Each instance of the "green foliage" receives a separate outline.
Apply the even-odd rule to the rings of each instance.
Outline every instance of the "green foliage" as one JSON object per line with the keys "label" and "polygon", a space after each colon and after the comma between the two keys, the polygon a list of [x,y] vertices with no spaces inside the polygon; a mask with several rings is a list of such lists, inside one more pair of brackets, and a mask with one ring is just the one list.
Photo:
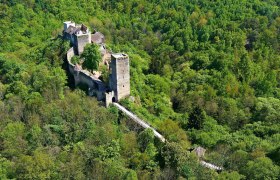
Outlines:
{"label": "green foliage", "polygon": [[274,165],[273,165],[272,161],[268,158],[264,158],[266,157],[262,158],[259,158],[253,161],[249,161],[247,164],[246,168],[244,170],[245,173],[249,179],[277,179],[279,176],[279,167]]}
{"label": "green foliage", "polygon": [[184,148],[188,149],[190,144],[189,142],[186,133],[179,127],[178,123],[175,122],[171,120],[165,120],[167,121],[163,121],[159,126],[159,127],[160,130],[163,134],[169,141],[174,142],[180,143]]}
{"label": "green foliage", "polygon": [[199,129],[203,128],[203,124],[206,118],[206,115],[201,108],[197,107],[195,107],[193,111],[190,115],[189,120],[189,128],[192,128]]}
{"label": "green foliage", "polygon": [[8,160],[0,155],[0,178],[3,179],[8,179],[12,172],[12,167],[13,163]]}
{"label": "green foliage", "polygon": [[280,115],[277,113],[280,113],[280,100],[275,98],[260,98],[262,97],[258,98],[258,101],[256,105],[256,119],[261,121],[265,121],[269,123],[276,123],[280,121],[279,116],[280,118]]}
{"label": "green foliage", "polygon": [[206,147],[211,147],[215,146],[218,142],[226,139],[229,135],[228,129],[220,125],[219,126],[215,120],[208,117],[204,123],[203,126],[203,128],[199,130],[192,130],[191,135],[192,137],[193,135],[193,141],[198,142],[196,143],[201,144]]}
{"label": "green foliage", "polygon": [[87,45],[86,45],[84,50],[81,56],[83,59],[84,57],[83,67],[90,70],[98,70],[99,64],[99,63],[101,60],[101,56],[98,45],[93,44],[89,44]]}
{"label": "green foliage", "polygon": [[79,64],[80,63],[80,59],[79,56],[73,56],[71,60],[71,63],[75,64]]}
{"label": "green foliage", "polygon": [[50,156],[49,155],[39,151],[35,151],[34,154],[34,156],[22,155],[19,159],[16,166],[17,172],[18,174],[16,175],[20,178],[25,179],[48,179],[52,178],[52,175],[54,175],[54,163]]}
{"label": "green foliage", "polygon": [[[93,177],[97,179],[172,179],[178,178],[197,179],[275,179],[279,177],[279,106],[280,30],[279,1],[235,1],[231,0],[210,2],[206,1],[152,1],[148,2],[127,0],[79,1],[35,1],[3,0],[0,5],[0,45],[0,155],[0,179],[89,179]],[[66,86],[67,75],[62,68],[66,52],[69,48],[69,43],[61,39],[62,22],[68,19],[84,24],[105,34],[107,47],[115,52],[126,52],[130,57],[131,91],[134,101],[125,100],[121,103],[158,129],[170,142],[163,145],[155,140],[152,132],[146,131],[140,133],[130,131],[123,116],[114,108],[104,109],[92,98],[86,97],[82,91],[70,91]],[[205,159],[223,166],[226,170],[219,174],[200,166],[196,157],[188,153],[191,143],[208,147]],[[89,70],[98,69],[101,56],[97,46],[90,45],[85,49],[83,66]],[[105,67],[101,67],[103,81],[108,81],[108,72]]]}
{"label": "green foliage", "polygon": [[141,150],[144,151],[145,151],[149,144],[153,143],[154,139],[154,134],[152,130],[150,129],[146,129],[146,130],[140,133],[138,138],[138,142]]}
{"label": "green foliage", "polygon": [[137,175],[135,171],[131,170],[132,171],[129,171],[125,177],[125,180],[138,180]]}
{"label": "green foliage", "polygon": [[26,149],[27,143],[25,139],[25,126],[23,123],[19,122],[13,122],[15,123],[10,123],[6,125],[6,127],[2,130],[0,135],[3,140],[3,145],[4,149],[3,154],[5,154],[7,157],[18,156],[21,154],[26,152]]}
{"label": "green foliage", "polygon": [[109,84],[109,77],[110,73],[108,69],[108,66],[102,65],[99,67],[99,71],[101,72],[101,77],[102,81],[106,84]]}
{"label": "green foliage", "polygon": [[184,166],[188,159],[189,155],[187,151],[178,144],[176,143],[167,143],[162,147],[161,152],[161,153],[164,158],[164,162],[166,167],[169,167],[174,169],[177,173],[176,175],[178,175],[180,171],[180,168],[183,168],[183,171],[187,170],[185,169],[186,167]]}
{"label": "green foliage", "polygon": [[238,172],[234,171],[232,172],[223,172],[219,175],[217,179],[222,180],[240,180],[245,178],[244,176],[239,174]]}

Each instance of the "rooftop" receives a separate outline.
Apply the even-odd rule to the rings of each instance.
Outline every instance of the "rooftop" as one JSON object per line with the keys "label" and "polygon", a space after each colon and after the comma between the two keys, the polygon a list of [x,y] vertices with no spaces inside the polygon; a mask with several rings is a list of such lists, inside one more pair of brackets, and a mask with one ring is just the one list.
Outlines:
{"label": "rooftop", "polygon": [[75,23],[72,21],[66,21],[64,23],[68,24],[71,23]]}
{"label": "rooftop", "polygon": [[200,147],[196,147],[194,150],[195,153],[199,158],[204,156],[206,149],[203,149],[205,148],[198,146]]}
{"label": "rooftop", "polygon": [[105,43],[105,37],[102,33],[98,32],[95,33],[91,35],[91,40],[93,43],[100,44]]}
{"label": "rooftop", "polygon": [[113,53],[112,56],[117,59],[120,58],[128,57],[128,55],[123,53]]}
{"label": "rooftop", "polygon": [[69,34],[78,34],[79,32],[83,32],[81,33],[86,34],[88,30],[87,26],[86,26],[82,24],[83,25],[77,25],[75,26],[71,25],[67,28],[65,32]]}

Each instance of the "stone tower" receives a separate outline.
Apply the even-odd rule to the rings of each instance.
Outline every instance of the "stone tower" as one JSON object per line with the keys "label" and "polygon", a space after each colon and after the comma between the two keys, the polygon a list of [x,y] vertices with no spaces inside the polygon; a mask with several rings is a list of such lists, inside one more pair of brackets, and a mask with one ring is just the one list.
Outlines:
{"label": "stone tower", "polygon": [[76,49],[78,54],[80,55],[84,51],[84,47],[88,44],[91,43],[91,33],[86,26],[82,24],[79,29],[75,32],[74,41],[74,46]]}
{"label": "stone tower", "polygon": [[117,102],[121,99],[130,95],[130,78],[129,63],[129,59],[128,55],[120,53],[116,53],[118,54],[113,54],[111,55],[110,72],[111,70],[110,79],[110,87],[113,92],[114,92],[114,96],[112,100],[114,103],[114,101]]}
{"label": "stone tower", "polygon": [[71,21],[68,21],[64,22],[64,29],[63,33],[64,39],[70,40],[71,44],[74,48],[75,54],[77,55],[81,55],[84,50],[84,48],[87,44],[91,43],[91,33],[87,26],[83,25],[85,24],[78,25],[80,24],[74,24],[76,23]]}

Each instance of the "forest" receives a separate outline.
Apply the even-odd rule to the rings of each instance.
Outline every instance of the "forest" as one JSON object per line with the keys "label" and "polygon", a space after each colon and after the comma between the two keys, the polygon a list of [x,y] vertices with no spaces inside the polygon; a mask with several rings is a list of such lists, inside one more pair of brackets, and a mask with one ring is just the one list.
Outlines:
{"label": "forest", "polygon": [[[217,179],[226,180],[251,179],[257,180],[270,179],[277,180],[280,176],[280,0],[212,0],[175,0],[171,1],[157,0],[78,0],[1,0],[0,5],[0,170],[0,179],[149,179]],[[63,22],[68,20],[83,23],[105,35],[107,46],[115,52],[125,52],[130,56],[131,94],[135,100],[124,99],[120,103],[147,121],[169,140],[163,144],[155,138],[150,130],[139,129],[125,116],[113,107],[106,109],[93,97],[87,96],[85,91],[73,87],[65,66],[65,54],[69,47],[69,42],[61,40]],[[191,150],[199,146],[208,149],[203,159],[223,168],[221,172],[208,169],[200,165],[197,157]]]}

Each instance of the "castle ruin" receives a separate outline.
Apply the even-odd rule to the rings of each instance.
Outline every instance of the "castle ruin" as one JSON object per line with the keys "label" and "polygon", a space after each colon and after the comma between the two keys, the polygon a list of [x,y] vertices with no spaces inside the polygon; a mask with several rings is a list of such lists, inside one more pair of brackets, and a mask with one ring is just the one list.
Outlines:
{"label": "castle ruin", "polygon": [[[126,97],[130,96],[130,77],[129,58],[127,54],[121,53],[114,53],[107,51],[105,43],[105,38],[103,34],[99,32],[95,32],[92,34],[88,27],[83,24],[79,25],[72,21],[64,22],[63,38],[66,40],[69,40],[72,47],[67,51],[66,59],[68,64],[68,68],[71,74],[74,76],[75,86],[82,84],[87,85],[88,89],[88,94],[91,96],[96,96],[98,101],[105,101],[106,106],[107,108],[111,102],[117,102]],[[70,61],[75,55],[79,56],[83,53],[85,46],[90,43],[94,43],[100,47],[99,49],[101,53],[104,64],[108,64],[110,73],[109,78],[109,84],[105,84],[99,77],[84,69],[78,64],[74,64]]]}

